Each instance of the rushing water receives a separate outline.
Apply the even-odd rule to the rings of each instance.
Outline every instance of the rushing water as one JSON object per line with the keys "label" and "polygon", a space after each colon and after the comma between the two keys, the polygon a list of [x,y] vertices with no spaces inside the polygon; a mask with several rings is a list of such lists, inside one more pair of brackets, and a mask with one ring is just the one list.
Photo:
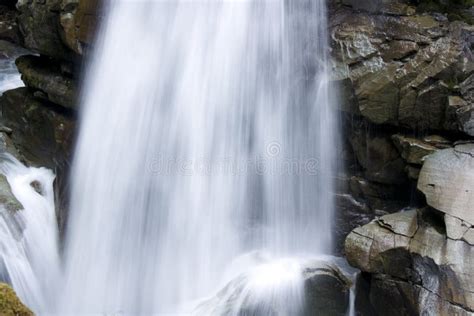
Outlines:
{"label": "rushing water", "polygon": [[1,278],[3,282],[7,282],[11,284],[21,299],[31,308],[36,311],[50,310],[54,304],[55,296],[55,285],[59,278],[58,232],[55,214],[53,185],[54,175],[50,170],[43,168],[27,168],[10,155],[2,153],[0,157],[0,173],[6,177],[8,184],[2,181],[2,186],[10,186],[12,192],[24,208],[16,211],[8,207],[9,203],[0,205],[0,254]]}
{"label": "rushing water", "polygon": [[229,265],[247,252],[263,249],[276,258],[329,252],[331,245],[332,179],[335,120],[330,111],[330,95],[327,83],[327,55],[325,5],[323,0],[273,1],[118,1],[112,1],[86,82],[80,132],[72,176],[73,182],[70,220],[66,249],[65,278],[59,310],[72,313],[113,312],[140,314],[175,312],[185,304],[210,294],[221,285]]}
{"label": "rushing water", "polygon": [[21,76],[17,69],[15,65],[15,59],[21,55],[30,53],[24,49],[17,46],[4,40],[0,40],[0,95],[4,92],[8,90],[20,87],[24,85],[21,79]]}
{"label": "rushing water", "polygon": [[[327,79],[327,44],[325,4],[323,0],[169,1],[135,1],[111,0],[86,81],[80,131],[72,174],[72,197],[62,272],[58,275],[56,229],[41,224],[41,230],[48,229],[48,262],[25,267],[37,280],[38,298],[19,292],[36,311],[68,315],[111,313],[131,314],[192,313],[199,315],[236,315],[250,304],[263,316],[269,307],[283,315],[296,315],[301,311],[303,292],[302,268],[307,257],[330,253],[333,203],[331,195],[335,165],[336,120],[331,110],[331,94]],[[32,197],[46,204],[36,220],[50,221],[52,205],[50,185],[53,176],[42,169],[29,169],[13,163],[17,170],[31,170],[27,181],[44,179],[43,196],[25,184],[24,216],[29,212]],[[16,241],[19,254],[38,253]],[[9,182],[18,173],[8,171]],[[17,292],[22,285],[13,284]],[[51,271],[43,271],[47,264]]]}

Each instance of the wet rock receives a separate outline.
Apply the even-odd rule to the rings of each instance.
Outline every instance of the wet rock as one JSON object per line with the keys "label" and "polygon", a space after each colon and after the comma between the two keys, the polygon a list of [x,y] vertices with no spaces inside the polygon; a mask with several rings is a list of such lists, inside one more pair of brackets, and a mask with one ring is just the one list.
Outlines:
{"label": "wet rock", "polygon": [[96,33],[100,19],[101,14],[101,1],[91,0],[62,0],[62,10],[60,14],[60,21],[63,31],[63,37],[64,41],[68,47],[78,54],[83,55],[88,46],[92,43]]}
{"label": "wet rock", "polygon": [[[23,209],[22,205],[16,198],[13,194],[10,186],[5,176],[0,175],[0,203],[7,211],[14,212]],[[6,153],[10,154],[17,158],[21,157],[20,156],[15,147],[10,137],[4,132],[0,132],[0,159],[3,159],[2,155]]]}
{"label": "wet rock", "polygon": [[471,136],[474,136],[474,74],[473,74],[460,84],[460,92],[462,97],[458,96],[453,96],[450,101],[454,103],[453,108],[455,109],[460,128],[462,131]]}
{"label": "wet rock", "polygon": [[333,264],[318,263],[316,266],[307,268],[304,272],[305,282],[305,305],[303,315],[308,316],[318,314],[322,314],[330,316],[341,315],[346,315],[349,305],[349,291],[351,284],[350,280]]}
{"label": "wet rock", "polygon": [[85,54],[84,45],[90,44],[93,38],[98,21],[99,11],[99,5],[102,1],[78,0],[51,0],[39,1],[19,0],[17,6],[20,13],[18,20],[21,32],[24,37],[25,46],[30,49],[45,55],[61,59],[72,60],[78,55]]}
{"label": "wet rock", "polygon": [[6,5],[0,1],[0,39],[5,40],[16,43],[20,43],[20,34],[18,26],[16,21],[17,15],[17,11],[11,7]]}
{"label": "wet rock", "polygon": [[374,213],[367,204],[362,200],[358,200],[350,194],[346,193],[344,194],[338,194],[335,196],[336,204],[336,212],[334,222],[334,237],[335,251],[339,254],[343,254],[344,250],[344,241],[347,236],[354,228],[367,224],[375,217]]}
{"label": "wet rock", "polygon": [[74,109],[77,104],[77,84],[75,80],[62,72],[61,68],[56,63],[52,63],[50,60],[37,56],[28,55],[19,57],[16,61],[16,64],[22,76],[22,79],[28,87],[42,92],[48,100],[54,103],[65,107]]}
{"label": "wet rock", "polygon": [[[289,270],[296,268],[297,280],[283,280],[279,282],[258,285],[258,289],[254,288],[253,278],[257,277],[252,272],[243,274],[230,281],[227,285],[212,298],[201,303],[195,311],[199,315],[231,315],[248,316],[271,315],[326,315],[331,316],[346,315],[349,302],[349,290],[352,283],[336,262],[315,260],[309,260],[298,267],[284,267]],[[268,268],[264,262],[263,265],[254,268],[258,269]],[[302,305],[297,302],[298,298],[303,300]],[[280,276],[275,276],[275,280],[279,280]],[[269,265],[280,264],[270,262]],[[303,294],[304,298],[299,295]]]}
{"label": "wet rock", "polygon": [[[413,137],[405,136],[400,134],[392,135],[392,140],[399,151],[403,159],[408,163],[418,165],[422,165],[425,157],[433,153],[441,148],[447,148],[451,142],[439,136],[431,136],[427,137],[428,142],[425,139],[421,140]],[[438,139],[436,142],[435,138],[437,137]]]}
{"label": "wet rock", "polygon": [[61,108],[57,108],[33,97],[29,91],[25,88],[18,88],[18,89],[7,91],[0,99],[0,104],[2,111],[2,123],[13,130],[11,137],[20,154],[35,166],[44,166],[54,170],[63,165],[69,163],[70,154],[73,137],[75,120],[71,115],[66,112],[61,112]]}
{"label": "wet rock", "polygon": [[0,314],[7,316],[34,316],[33,312],[21,302],[12,288],[8,285],[4,283],[0,283]]}
{"label": "wet rock", "polygon": [[[420,130],[448,130],[452,131],[463,130],[456,113],[458,109],[448,103],[448,98],[459,94],[456,83],[465,80],[473,71],[473,55],[471,49],[474,38],[474,27],[458,22],[443,22],[430,15],[422,15],[402,16],[398,13],[391,16],[380,14],[380,10],[368,10],[377,14],[355,12],[341,7],[332,18],[332,42],[334,62],[333,76],[336,81],[343,82],[347,93],[353,92],[352,106],[342,109],[361,116],[376,124],[386,124]],[[370,2],[356,1],[357,5],[351,2],[353,6],[371,6]],[[371,1],[380,4],[398,2],[394,1]],[[358,108],[355,112],[354,105]]]}
{"label": "wet rock", "polygon": [[11,188],[5,176],[1,175],[0,176],[0,210],[3,206],[7,211],[11,212],[15,212],[23,209],[23,207],[21,203],[17,200],[11,191]]}
{"label": "wet rock", "polygon": [[60,11],[60,0],[33,1],[23,0],[18,0],[17,7],[20,12],[18,19],[19,26],[24,39],[24,44],[27,48],[45,55],[61,59],[72,59],[73,55],[63,42],[61,38],[58,12]]}
{"label": "wet rock", "polygon": [[56,174],[55,191],[58,197],[56,205],[58,209],[60,228],[62,233],[65,224],[68,192],[68,176],[71,160],[76,120],[74,116],[60,107],[35,98],[27,88],[20,88],[8,91],[0,98],[0,105],[2,113],[0,124],[12,129],[11,138],[12,143],[18,151],[17,157],[29,166],[46,167],[52,170]]}
{"label": "wet rock", "polygon": [[437,220],[432,210],[404,212],[388,215],[356,229],[347,237],[345,246],[347,258],[350,264],[370,274],[370,303],[377,313],[385,315],[421,315],[425,314],[436,315],[470,315],[474,307],[474,286],[471,281],[474,276],[474,248],[464,241],[458,241],[447,239],[443,227]]}
{"label": "wet rock", "polygon": [[407,5],[405,1],[387,0],[370,0],[366,1],[348,0],[342,0],[343,4],[352,6],[355,10],[364,10],[373,13],[381,13],[399,15],[411,15],[416,12],[415,7]]}
{"label": "wet rock", "polygon": [[378,135],[363,129],[355,129],[352,134],[350,140],[351,145],[359,163],[364,170],[365,179],[385,184],[398,184],[406,182],[405,168],[405,164],[398,151],[389,137],[384,135]]}
{"label": "wet rock", "polygon": [[445,214],[444,219],[445,221],[447,237],[455,240],[459,240],[463,238],[463,237],[471,227],[472,226],[458,218]]}
{"label": "wet rock", "polygon": [[427,157],[420,174],[418,184],[418,189],[425,194],[428,204],[434,208],[446,214],[464,221],[472,225],[474,224],[474,212],[472,212],[472,203],[474,180],[474,144],[468,143],[456,145],[454,148],[441,150]]}

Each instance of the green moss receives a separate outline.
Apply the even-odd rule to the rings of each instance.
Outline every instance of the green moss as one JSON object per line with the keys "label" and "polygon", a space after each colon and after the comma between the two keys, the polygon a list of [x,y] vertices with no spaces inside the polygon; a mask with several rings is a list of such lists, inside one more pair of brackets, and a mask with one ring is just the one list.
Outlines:
{"label": "green moss", "polygon": [[14,291],[9,285],[0,282],[0,315],[5,316],[34,316],[33,312],[22,303],[17,296]]}

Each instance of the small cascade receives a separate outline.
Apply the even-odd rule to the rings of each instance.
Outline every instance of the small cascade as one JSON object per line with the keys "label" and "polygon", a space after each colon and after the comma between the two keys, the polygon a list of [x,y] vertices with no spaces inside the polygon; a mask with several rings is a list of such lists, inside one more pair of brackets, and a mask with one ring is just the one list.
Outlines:
{"label": "small cascade", "polygon": [[58,228],[55,213],[53,183],[55,176],[50,170],[43,168],[29,168],[25,166],[11,155],[3,153],[0,158],[0,173],[8,179],[8,184],[4,183],[1,185],[9,185],[14,196],[23,207],[19,210],[8,209],[9,203],[0,204],[0,271],[1,281],[11,284],[24,303],[37,313],[48,311],[54,305],[55,285],[59,278]]}
{"label": "small cascade", "polygon": [[8,90],[13,89],[24,86],[21,76],[15,64],[15,59],[19,56],[23,54],[27,54],[27,51],[12,44],[3,40],[0,40],[0,95],[4,92]]}

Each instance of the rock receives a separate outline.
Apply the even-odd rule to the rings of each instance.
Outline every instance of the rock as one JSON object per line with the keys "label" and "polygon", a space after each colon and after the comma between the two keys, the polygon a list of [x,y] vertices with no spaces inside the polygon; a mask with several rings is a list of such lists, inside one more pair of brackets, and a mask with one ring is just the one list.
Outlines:
{"label": "rock", "polygon": [[1,175],[0,176],[0,205],[5,208],[5,210],[9,211],[10,212],[15,212],[23,209],[23,208],[22,204],[18,201],[11,191],[11,188],[5,176]]}
{"label": "rock", "polygon": [[[368,181],[367,179],[359,176],[352,176],[350,179],[350,193],[358,202],[366,205],[371,211],[371,215],[385,215],[389,213],[395,212],[406,206],[410,197],[409,190],[406,191],[401,189],[399,185],[390,185]],[[371,221],[374,218],[370,218]]]}
{"label": "rock", "polygon": [[90,44],[94,35],[99,13],[98,9],[101,1],[81,0],[44,0],[40,1],[18,0],[17,7],[20,12],[18,19],[21,32],[24,38],[25,46],[30,49],[45,55],[59,59],[72,60],[84,53],[84,44]]}
{"label": "rock", "polygon": [[28,87],[43,92],[48,100],[56,104],[73,109],[77,107],[77,84],[74,79],[62,73],[61,68],[56,64],[51,62],[47,59],[37,56],[27,55],[17,58],[16,63],[18,69],[22,75],[22,79]]}
{"label": "rock", "polygon": [[305,284],[305,305],[303,315],[308,316],[318,314],[331,316],[336,315],[346,315],[349,304],[349,291],[351,283],[335,265],[327,263],[318,263],[311,267],[307,268],[304,272]]}
{"label": "rock", "polygon": [[473,74],[460,84],[460,91],[462,98],[460,96],[456,96],[452,97],[451,102],[455,102],[452,108],[455,108],[458,121],[461,130],[470,136],[474,136],[474,74]]}
{"label": "rock", "polygon": [[374,310],[380,315],[470,315],[474,308],[474,296],[472,280],[474,276],[474,248],[464,241],[448,240],[442,227],[431,209],[418,211],[402,212],[385,216],[351,232],[346,240],[345,249],[349,263],[363,271],[370,274],[369,299]]}
{"label": "rock", "polygon": [[463,241],[464,241],[471,245],[472,246],[474,246],[474,228],[470,228],[464,235],[463,237]]}
{"label": "rock", "polygon": [[472,200],[474,196],[474,144],[469,143],[456,145],[454,148],[441,150],[427,157],[420,174],[417,188],[425,194],[428,204],[434,208],[446,214],[464,221],[470,225],[474,225],[474,212],[472,212]]}
{"label": "rock", "polygon": [[395,40],[387,44],[381,44],[381,51],[382,57],[385,62],[389,62],[393,60],[400,60],[409,56],[415,53],[419,50],[419,46],[415,43],[410,41],[399,41]]}
{"label": "rock", "polygon": [[[346,315],[349,302],[349,290],[352,283],[335,262],[330,262],[314,260],[299,263],[273,262],[263,263],[240,275],[232,280],[212,298],[201,303],[195,311],[200,315],[237,315],[241,316],[250,315],[316,315],[341,316]],[[254,278],[259,276],[255,272],[267,273],[259,270],[272,271],[272,268],[283,269],[289,274],[295,271],[297,280],[286,280],[285,276],[280,282],[270,282],[263,284],[256,284]],[[302,306],[298,304],[290,304],[295,303],[296,295],[300,298],[303,290],[304,297]],[[276,280],[281,276],[275,276]],[[304,288],[299,288],[302,284]]]}
{"label": "rock", "polygon": [[424,158],[438,149],[434,146],[428,143],[422,141],[415,138],[405,136],[398,134],[392,136],[392,140],[399,151],[403,159],[407,162],[411,164],[422,165]]}
{"label": "rock", "polygon": [[[332,42],[334,64],[333,77],[340,85],[344,85],[346,94],[352,93],[350,106],[341,107],[344,111],[363,116],[373,123],[404,127],[417,130],[432,130],[465,131],[456,112],[458,108],[448,102],[448,98],[459,95],[457,83],[465,80],[473,72],[474,56],[471,49],[474,38],[474,27],[458,22],[443,22],[429,15],[416,15],[404,16],[399,12],[389,16],[381,14],[380,7],[387,4],[406,5],[406,3],[394,1],[374,1],[369,2],[357,1],[347,1],[354,7],[372,12],[372,14],[357,12],[343,8],[338,9],[331,18]],[[465,114],[461,121],[470,121],[470,111],[469,115]]]}
{"label": "rock", "polygon": [[370,0],[366,1],[348,0],[341,1],[346,5],[350,5],[357,10],[364,10],[373,13],[380,13],[400,15],[411,15],[416,12],[415,7],[405,4],[404,1],[388,0]]}
{"label": "rock", "polygon": [[342,254],[344,249],[344,241],[348,234],[356,227],[367,224],[375,217],[374,213],[364,201],[359,201],[351,195],[346,193],[347,194],[338,194],[335,196],[336,206],[336,212],[334,222],[334,239],[335,249],[338,254]]}
{"label": "rock", "polygon": [[0,314],[6,316],[34,316],[33,312],[21,302],[12,288],[8,285],[4,283],[0,283]]}
{"label": "rock", "polygon": [[459,240],[463,238],[464,234],[467,232],[470,227],[471,226],[466,224],[466,223],[459,219],[451,216],[447,214],[445,214],[444,219],[445,221],[447,237],[455,240]]}
{"label": "rock", "polygon": [[406,182],[407,179],[404,170],[405,164],[398,151],[388,136],[380,135],[374,135],[372,131],[368,131],[363,129],[355,129],[351,136],[350,142],[359,163],[364,170],[365,178],[371,181],[386,184],[398,184]]}
{"label": "rock", "polygon": [[63,43],[60,32],[60,26],[58,13],[60,10],[60,0],[28,1],[30,0],[18,0],[17,7],[20,12],[18,19],[19,27],[24,39],[24,44],[27,48],[45,55],[61,59],[73,59],[73,54]]}
{"label": "rock", "polygon": [[0,1],[0,39],[9,41],[15,43],[20,43],[20,34],[18,26],[16,21],[17,15],[17,11],[8,6],[7,6]]}
{"label": "rock", "polygon": [[60,21],[63,31],[63,39],[67,46],[79,55],[83,55],[88,45],[92,44],[94,38],[97,30],[101,14],[101,1],[93,0],[63,0],[62,5],[62,10],[60,14]]}

